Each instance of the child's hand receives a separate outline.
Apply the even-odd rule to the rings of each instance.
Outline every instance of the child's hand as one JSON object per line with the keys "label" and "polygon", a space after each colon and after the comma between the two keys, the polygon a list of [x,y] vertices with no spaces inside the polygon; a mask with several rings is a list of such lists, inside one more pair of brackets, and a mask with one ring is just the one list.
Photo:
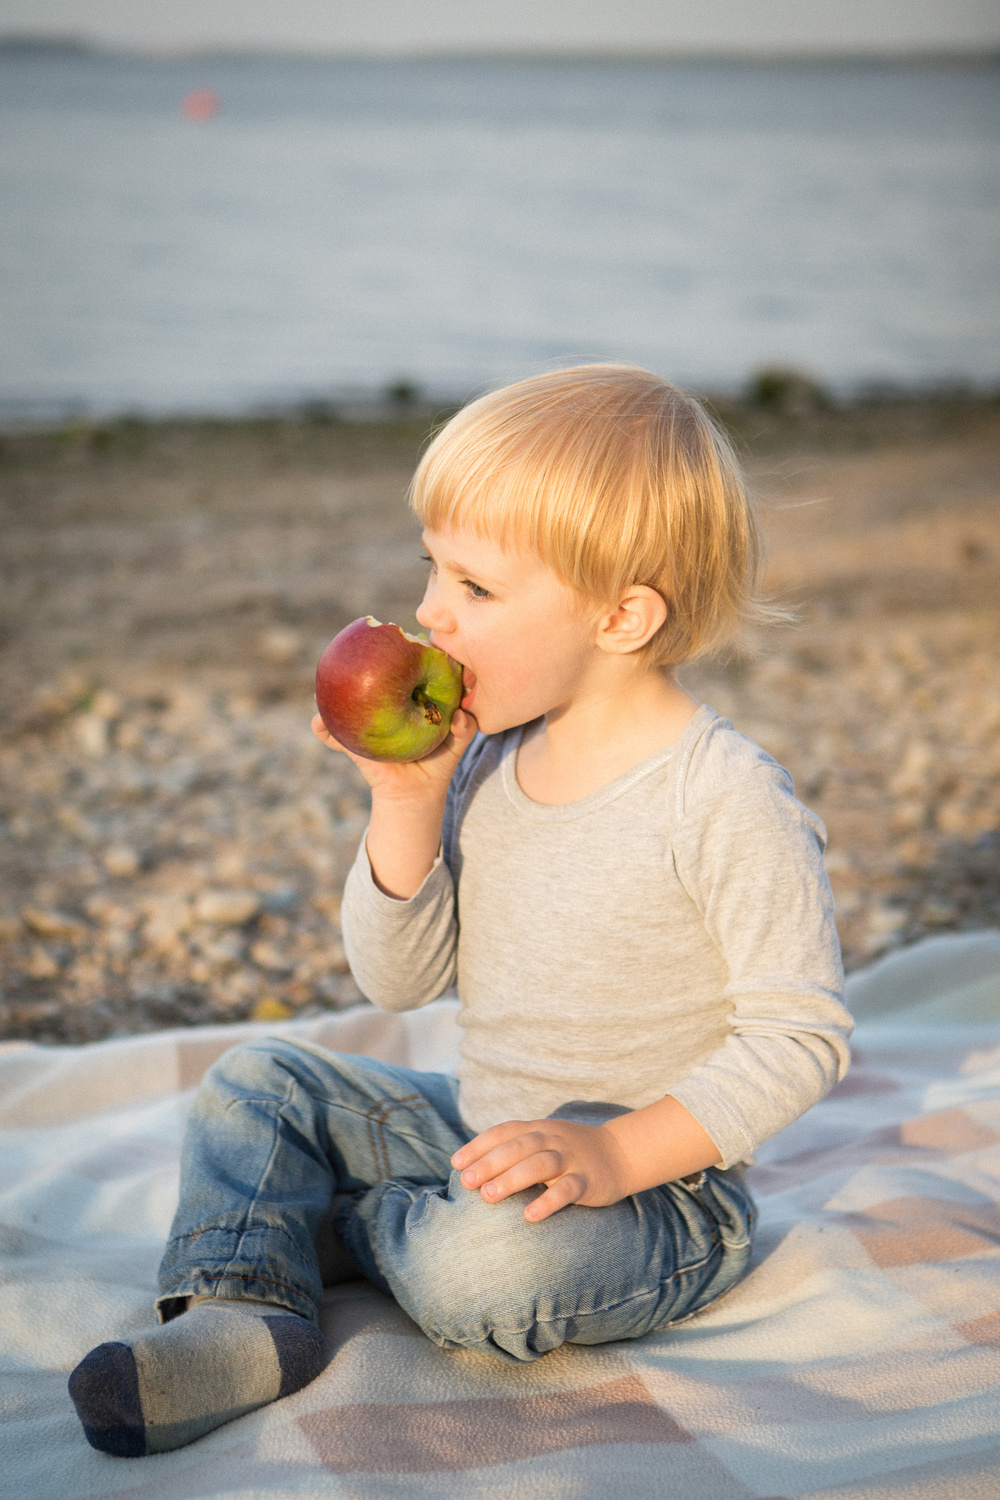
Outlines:
{"label": "child's hand", "polygon": [[496,1202],[541,1182],[548,1189],[525,1208],[525,1219],[540,1221],[573,1202],[592,1207],[609,1206],[627,1196],[721,1164],[719,1147],[679,1100],[667,1095],[651,1104],[616,1116],[597,1127],[558,1118],[505,1122],[479,1134],[450,1159],[466,1188],[479,1189],[486,1202]]}
{"label": "child's hand", "polygon": [[479,1190],[486,1201],[495,1202],[543,1182],[548,1189],[526,1207],[524,1217],[532,1222],[541,1221],[572,1202],[595,1207],[613,1205],[628,1194],[629,1164],[619,1142],[602,1126],[592,1126],[568,1120],[550,1119],[505,1122],[480,1134],[451,1157],[451,1165],[460,1172],[463,1186]]}
{"label": "child's hand", "polygon": [[443,797],[458,762],[477,731],[476,721],[470,713],[459,709],[454,714],[448,736],[434,751],[417,761],[403,763],[378,761],[359,756],[348,750],[332,736],[318,713],[311,720],[311,730],[325,746],[349,756],[375,793],[386,799],[408,799],[412,796],[438,798]]}

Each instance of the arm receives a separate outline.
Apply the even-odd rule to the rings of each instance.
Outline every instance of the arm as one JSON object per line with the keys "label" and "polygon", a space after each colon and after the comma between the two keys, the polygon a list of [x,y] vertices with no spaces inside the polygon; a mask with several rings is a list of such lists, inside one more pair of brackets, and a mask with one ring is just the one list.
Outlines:
{"label": "arm", "polygon": [[818,819],[795,799],[789,774],[770,762],[761,762],[701,798],[679,825],[673,843],[673,864],[726,967],[727,979],[723,993],[730,1006],[729,1035],[721,1046],[670,1091],[718,1142],[724,1167],[740,1161],[818,1102],[847,1071],[852,1020],[841,1002],[843,976],[831,894],[822,859],[826,833]]}
{"label": "arm", "polygon": [[[461,757],[476,732],[475,720],[461,711],[454,716],[451,734],[435,752],[417,763],[382,763],[350,755],[372,789],[372,813],[368,833],[346,883],[342,918],[345,945],[353,973],[363,991],[380,1007],[396,1011],[422,1005],[442,992],[453,979],[457,930],[451,874],[438,855],[442,822],[449,784]],[[312,731],[331,748],[346,753],[315,716]]]}
{"label": "arm", "polygon": [[406,900],[415,895],[433,866],[437,854],[448,787],[462,754],[475,736],[477,725],[471,715],[459,709],[454,715],[448,737],[434,752],[418,761],[403,763],[374,761],[347,751],[328,731],[318,713],[312,719],[311,730],[321,742],[351,759],[371,788],[372,812],[366,842],[373,878],[379,889],[395,900]]}

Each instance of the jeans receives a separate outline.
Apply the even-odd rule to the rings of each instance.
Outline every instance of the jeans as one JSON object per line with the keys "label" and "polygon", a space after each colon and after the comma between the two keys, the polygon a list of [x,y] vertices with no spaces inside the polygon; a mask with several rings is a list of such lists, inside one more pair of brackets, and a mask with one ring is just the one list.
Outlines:
{"label": "jeans", "polygon": [[[461,1185],[449,1157],[474,1134],[460,1121],[456,1080],[271,1037],[231,1049],[207,1074],[197,1095],[185,1137],[180,1202],[160,1271],[159,1315],[164,1322],[185,1309],[187,1297],[198,1294],[265,1300],[318,1322],[323,1280],[317,1246],[331,1227],[354,1270],[392,1296],[433,1341],[444,1348],[469,1347],[512,1361],[532,1360],[566,1342],[588,1344],[635,1338],[700,1311],[733,1285],[749,1264],[753,1207],[740,1171],[715,1169],[642,1192],[609,1207],[569,1206],[537,1224],[524,1220],[523,1209],[541,1186],[492,1205]],[[571,1103],[554,1113],[594,1125],[625,1111],[614,1105]]]}

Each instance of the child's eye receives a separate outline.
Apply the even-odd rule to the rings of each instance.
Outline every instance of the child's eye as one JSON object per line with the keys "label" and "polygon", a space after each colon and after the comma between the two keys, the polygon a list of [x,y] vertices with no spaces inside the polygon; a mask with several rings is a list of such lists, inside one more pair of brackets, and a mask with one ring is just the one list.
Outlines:
{"label": "child's eye", "polygon": [[486,600],[492,597],[489,591],[476,583],[468,579],[462,579],[463,586],[467,588],[474,599]]}

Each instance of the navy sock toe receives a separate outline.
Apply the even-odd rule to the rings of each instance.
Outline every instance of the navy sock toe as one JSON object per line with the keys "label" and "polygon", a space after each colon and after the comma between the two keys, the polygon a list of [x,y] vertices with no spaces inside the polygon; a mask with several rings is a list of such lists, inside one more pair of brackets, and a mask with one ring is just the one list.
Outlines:
{"label": "navy sock toe", "polygon": [[99,1346],[90,1352],[73,1371],[69,1379],[69,1392],[84,1428],[87,1440],[94,1448],[117,1456],[134,1457],[143,1456],[147,1450],[136,1363],[131,1349],[123,1343],[111,1342]]}

